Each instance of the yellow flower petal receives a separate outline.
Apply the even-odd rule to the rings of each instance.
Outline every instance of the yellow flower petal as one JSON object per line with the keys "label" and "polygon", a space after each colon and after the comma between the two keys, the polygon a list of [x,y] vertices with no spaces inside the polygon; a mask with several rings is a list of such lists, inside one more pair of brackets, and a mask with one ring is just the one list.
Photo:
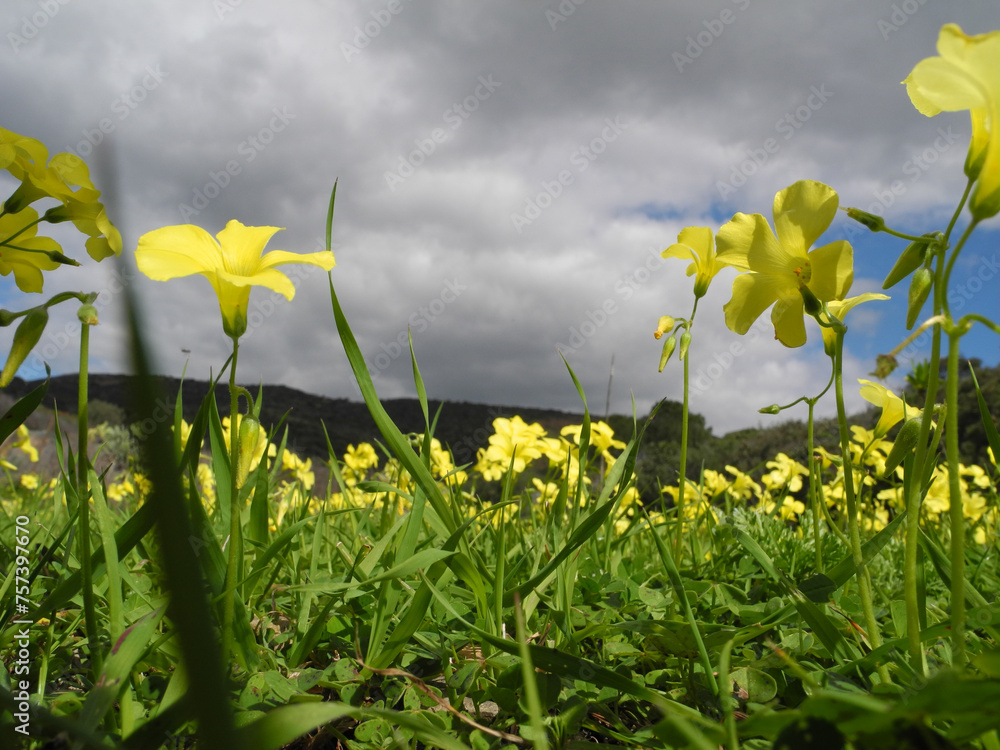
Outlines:
{"label": "yellow flower petal", "polygon": [[969,37],[956,24],[946,24],[940,31],[937,47],[940,56],[920,60],[903,82],[915,107],[925,116],[934,116],[943,111],[969,110],[972,124],[972,137],[965,168],[968,177],[977,181],[970,200],[970,209],[977,219],[989,218],[1000,211],[1000,76],[996,73],[1000,67],[1000,31]]}
{"label": "yellow flower petal", "polygon": [[792,348],[801,346],[806,343],[806,334],[804,320],[803,300],[800,294],[786,294],[777,300],[772,311],[771,317],[775,330],[775,337],[784,345]]}
{"label": "yellow flower petal", "polygon": [[726,323],[731,330],[741,335],[746,334],[755,321],[777,298],[782,287],[781,281],[775,278],[758,274],[744,274],[737,277],[734,282],[732,299],[724,307]]}
{"label": "yellow flower petal", "polygon": [[291,263],[310,264],[329,270],[335,266],[334,255],[329,252],[299,254],[283,251],[272,251],[262,256],[265,245],[281,227],[247,227],[234,219],[214,238],[201,228],[190,225],[165,227],[145,234],[140,239],[136,254],[137,263],[141,271],[154,280],[166,280],[196,274],[204,275],[211,283],[218,297],[226,334],[237,339],[246,331],[246,315],[250,292],[253,286],[264,286],[292,300],[295,290],[293,282],[274,266]]}
{"label": "yellow flower petal", "polygon": [[775,230],[781,246],[787,248],[801,248],[803,252],[814,244],[830,225],[835,217],[839,201],[837,194],[832,188],[820,182],[804,180],[795,183],[777,194],[773,206]]}
{"label": "yellow flower petal", "polygon": [[811,277],[808,284],[809,288],[820,300],[826,302],[843,298],[852,285],[853,279],[853,249],[846,240],[839,240],[809,252],[808,258],[811,268]]}

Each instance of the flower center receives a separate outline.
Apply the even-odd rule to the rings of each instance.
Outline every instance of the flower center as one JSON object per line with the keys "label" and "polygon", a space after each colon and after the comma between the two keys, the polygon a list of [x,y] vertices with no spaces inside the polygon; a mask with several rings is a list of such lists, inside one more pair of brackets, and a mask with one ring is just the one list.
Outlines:
{"label": "flower center", "polygon": [[811,279],[811,267],[808,261],[802,265],[795,268],[793,272],[796,276],[800,287],[808,285]]}

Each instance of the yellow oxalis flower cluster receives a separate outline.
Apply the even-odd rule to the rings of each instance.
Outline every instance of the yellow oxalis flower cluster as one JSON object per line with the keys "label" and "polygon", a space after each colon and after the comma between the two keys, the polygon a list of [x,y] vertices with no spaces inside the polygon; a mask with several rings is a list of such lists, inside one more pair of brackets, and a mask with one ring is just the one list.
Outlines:
{"label": "yellow oxalis flower cluster", "polygon": [[[53,238],[37,236],[39,222],[57,223],[71,221],[87,238],[85,245],[88,254],[97,261],[122,252],[121,235],[108,218],[104,207],[99,200],[100,194],[92,182],[86,164],[78,157],[69,153],[60,153],[50,157],[47,149],[40,141],[0,128],[0,168],[9,172],[21,185],[4,201],[0,214],[0,275],[13,273],[18,287],[21,291],[41,293],[43,289],[43,271],[55,270],[60,264],[79,265],[75,260],[63,254],[61,246]],[[31,204],[42,199],[51,199],[59,203],[40,214]]]}

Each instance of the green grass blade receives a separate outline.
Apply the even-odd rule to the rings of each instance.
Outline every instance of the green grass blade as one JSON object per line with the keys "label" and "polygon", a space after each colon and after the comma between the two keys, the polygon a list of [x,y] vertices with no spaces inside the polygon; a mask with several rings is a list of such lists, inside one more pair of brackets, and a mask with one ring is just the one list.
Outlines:
{"label": "green grass blade", "polygon": [[124,617],[122,609],[122,585],[119,567],[119,557],[114,538],[114,520],[108,507],[104,496],[101,483],[92,467],[88,467],[88,477],[94,504],[95,515],[102,544],[101,551],[103,552],[108,581],[107,592],[109,627],[111,640],[117,640],[124,632]]}
{"label": "green grass blade", "polygon": [[365,402],[379,430],[392,453],[402,464],[427,496],[429,502],[450,533],[458,526],[450,511],[450,507],[428,468],[413,451],[406,438],[391,420],[380,402],[365,361],[342,310],[330,276],[330,291],[335,319],[342,343]]}
{"label": "green grass blade", "polygon": [[969,367],[971,374],[977,397],[981,418],[989,445],[993,452],[994,457],[1000,461],[1000,434],[998,434],[997,428],[981,390],[974,369],[969,362]]}
{"label": "green grass blade", "polygon": [[20,399],[8,409],[0,419],[0,443],[4,442],[10,435],[14,433],[35,410],[39,406],[47,391],[49,383],[50,371],[48,364],[46,364],[46,378],[44,382]]}
{"label": "green grass blade", "polygon": [[733,527],[732,531],[735,537],[760,565],[762,569],[784,588],[802,617],[807,621],[832,657],[840,663],[855,657],[834,621],[805,596],[788,578],[775,567],[773,561],[754,539],[740,529]]}
{"label": "green grass blade", "polygon": [[112,648],[97,682],[87,695],[78,720],[81,726],[88,731],[95,730],[124,687],[133,667],[145,651],[164,613],[161,608],[136,622],[124,632]]}
{"label": "green grass blade", "polygon": [[[114,533],[115,546],[120,558],[128,554],[154,526],[155,515],[151,506],[146,502]],[[54,612],[62,607],[80,591],[82,575],[78,570],[57,585],[32,614],[34,618],[51,617]],[[92,553],[92,573],[96,578],[103,572],[105,562],[103,547]]]}
{"label": "green grass blade", "polygon": [[[180,470],[167,425],[154,420],[156,427],[144,444],[146,462],[153,488],[150,498],[141,510],[150,507],[157,525],[162,561],[170,597],[169,615],[178,633],[181,650],[190,680],[190,706],[198,724],[200,746],[209,750],[226,750],[235,747],[233,721],[220,641],[205,593],[204,580],[196,557],[192,554],[191,541],[194,537],[191,521],[180,482]],[[125,290],[133,368],[137,375],[133,400],[140,418],[151,418],[159,394],[151,370],[131,289],[126,285]]]}
{"label": "green grass blade", "polygon": [[383,572],[367,579],[363,582],[320,581],[290,586],[289,590],[323,593],[331,593],[389,580],[407,577],[429,567],[434,563],[452,556],[455,552],[439,549],[425,549]]}
{"label": "green grass blade", "polygon": [[657,529],[650,523],[647,515],[647,525],[653,538],[661,560],[666,570],[674,591],[678,604],[682,609],[702,663],[706,681],[716,696],[720,696],[719,687],[715,679],[713,666],[707,652],[701,632],[688,599],[678,570],[673,556],[668,546],[663,542]]}
{"label": "green grass blade", "polygon": [[269,712],[264,716],[239,729],[234,747],[243,750],[276,750],[318,727],[344,717],[349,717],[359,720],[371,718],[381,719],[391,725],[407,729],[423,742],[424,746],[438,748],[442,750],[470,750],[467,746],[452,737],[437,725],[418,714],[371,708],[366,709],[333,702],[288,704]]}
{"label": "green grass blade", "polygon": [[[827,601],[830,595],[840,588],[855,576],[856,568],[852,557],[849,553],[842,561],[824,573],[812,576],[799,583],[799,590],[815,603]],[[870,563],[893,537],[903,524],[906,514],[905,510],[898,512],[895,518],[873,537],[862,545],[862,554],[865,565]]]}
{"label": "green grass blade", "polygon": [[519,597],[515,597],[514,605],[515,615],[515,634],[521,663],[522,675],[530,725],[530,738],[535,750],[548,750],[549,746],[548,738],[543,718],[543,713],[532,655],[527,639],[524,615]]}

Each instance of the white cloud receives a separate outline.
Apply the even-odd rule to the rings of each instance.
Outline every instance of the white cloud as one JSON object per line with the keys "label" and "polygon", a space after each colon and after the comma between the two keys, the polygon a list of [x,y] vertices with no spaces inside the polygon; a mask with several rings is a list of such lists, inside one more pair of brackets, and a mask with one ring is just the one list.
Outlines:
{"label": "white cloud", "polygon": [[[797,3],[581,4],[569,15],[558,4],[368,3],[159,2],[131,5],[96,0],[62,5],[32,32],[27,25],[42,6],[32,1],[8,3],[0,12],[6,128],[42,139],[53,150],[89,151],[107,119],[100,151],[118,167],[116,215],[130,252],[140,234],[162,225],[191,222],[217,233],[229,219],[283,227],[271,246],[311,253],[322,239],[329,190],[339,177],[334,283],[383,396],[413,394],[408,353],[391,356],[409,325],[428,390],[446,399],[577,409],[578,399],[556,349],[560,346],[600,412],[614,354],[613,411],[629,412],[632,393],[643,411],[661,396],[680,397],[678,363],[657,375],[659,344],[650,336],[660,314],[688,315],[692,284],[679,261],[660,261],[658,254],[688,224],[716,226],[734,210],[769,214],[774,192],[800,178],[821,179],[837,187],[844,204],[867,208],[897,180],[903,188],[884,212],[899,222],[943,222],[961,190],[968,117],[930,120],[915,113],[899,83],[916,61],[933,53],[939,25],[955,20],[970,32],[986,32],[996,20],[984,5],[923,5],[900,26],[889,1],[803,8]],[[721,276],[699,309],[691,366],[705,371],[740,342],[746,351],[691,403],[718,433],[762,421],[756,408],[814,392],[825,376],[826,359],[815,345],[790,351],[771,341],[765,315],[758,341],[740,341],[724,327],[721,308],[729,293]],[[357,397],[333,324],[324,273],[302,279],[294,303],[278,304],[245,341],[239,375],[336,396]],[[203,378],[229,354],[209,285],[199,278],[161,284],[135,278],[162,369]],[[120,295],[111,295],[92,339],[95,368],[124,368]],[[882,328],[899,327],[899,319],[859,309],[849,371],[864,375]],[[52,275],[45,290],[109,287],[111,267],[86,266]],[[48,357],[58,372],[76,369],[72,346]],[[8,308],[19,304],[11,279],[2,279],[0,295]],[[858,276],[878,276],[859,258]],[[265,289],[252,298],[266,307]]]}

